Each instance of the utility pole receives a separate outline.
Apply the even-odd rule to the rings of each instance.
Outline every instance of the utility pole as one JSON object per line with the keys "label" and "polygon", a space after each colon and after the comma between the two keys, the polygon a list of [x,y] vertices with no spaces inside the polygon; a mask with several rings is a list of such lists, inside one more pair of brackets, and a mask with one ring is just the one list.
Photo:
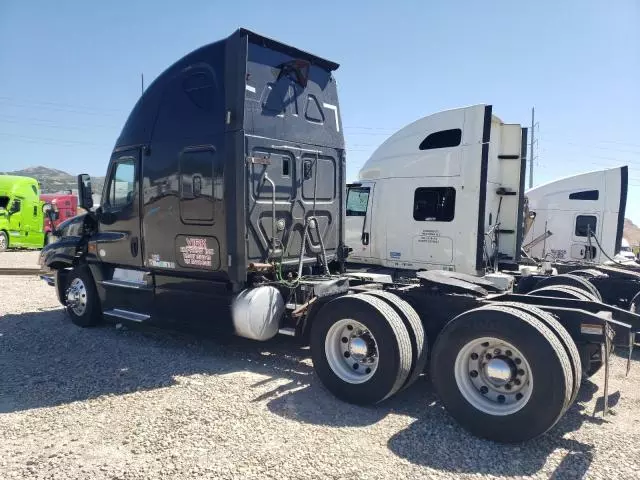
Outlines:
{"label": "utility pole", "polygon": [[530,151],[529,165],[530,163],[529,171],[529,189],[533,188],[533,177],[534,155],[534,147],[535,131],[534,133],[535,123],[534,113],[535,111],[533,106],[531,112],[531,132]]}
{"label": "utility pole", "polygon": [[142,72],[141,75],[141,97],[144,92],[144,76]]}

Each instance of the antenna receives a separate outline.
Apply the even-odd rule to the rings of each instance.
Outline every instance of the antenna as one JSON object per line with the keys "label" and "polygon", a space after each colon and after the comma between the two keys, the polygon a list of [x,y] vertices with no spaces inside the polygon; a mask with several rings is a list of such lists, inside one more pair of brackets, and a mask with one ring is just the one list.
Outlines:
{"label": "antenna", "polygon": [[144,75],[145,74],[141,73],[141,97],[144,92]]}

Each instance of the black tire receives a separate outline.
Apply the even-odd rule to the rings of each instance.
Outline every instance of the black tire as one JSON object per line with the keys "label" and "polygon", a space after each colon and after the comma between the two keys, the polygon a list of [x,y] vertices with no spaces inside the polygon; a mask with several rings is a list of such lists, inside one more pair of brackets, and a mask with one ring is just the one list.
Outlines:
{"label": "black tire", "polygon": [[[349,403],[367,405],[378,403],[392,396],[403,386],[409,375],[412,362],[412,352],[410,336],[400,316],[384,301],[371,295],[357,294],[339,297],[331,301],[320,310],[315,318],[311,327],[310,346],[315,371],[326,388],[338,398]],[[326,338],[332,326],[343,319],[351,319],[364,325],[371,333],[375,339],[379,359],[377,368],[369,379],[361,383],[351,383],[340,378],[330,366],[325,347]]]}
{"label": "black tire", "polygon": [[562,286],[569,286],[576,287],[589,292],[600,302],[602,302],[602,298],[596,287],[588,280],[581,276],[568,273],[570,274],[565,274],[550,276],[538,282],[535,288],[537,289],[542,287],[559,285]]}
{"label": "black tire", "polygon": [[[75,266],[67,275],[67,281],[65,289],[65,299],[66,310],[74,324],[81,327],[92,327],[101,323],[102,317],[100,302],[92,275],[87,266]],[[86,303],[82,311],[74,309],[74,307],[68,304],[67,297],[67,293],[74,284],[75,279],[80,281],[84,288]],[[82,298],[82,293],[79,293],[79,297]]]}
{"label": "black tire", "polygon": [[[446,325],[435,342],[431,357],[431,375],[434,386],[443,404],[454,419],[473,434],[490,440],[508,443],[523,442],[538,437],[553,427],[561,417],[570,403],[573,382],[571,363],[563,345],[552,330],[534,316],[518,309],[493,305],[468,311],[456,317]],[[522,353],[529,365],[533,382],[529,398],[518,411],[504,415],[488,413],[471,404],[463,394],[456,378],[455,366],[458,355],[471,342],[477,341],[484,337],[492,337],[511,344]]]}
{"label": "black tire", "polygon": [[381,298],[395,310],[402,320],[408,332],[411,342],[413,355],[410,372],[408,377],[401,389],[404,390],[414,383],[425,370],[428,358],[428,343],[426,334],[421,319],[415,310],[409,303],[392,293],[380,290],[372,290],[363,293]]}
{"label": "black tire", "polygon": [[631,299],[629,310],[630,312],[640,314],[640,291]]}
{"label": "black tire", "polygon": [[528,293],[528,295],[537,296],[544,296],[558,298],[563,298],[587,301],[593,301],[593,297],[587,292],[578,288],[561,285],[556,285],[554,286],[549,286],[536,289]]}
{"label": "black tire", "polygon": [[573,270],[569,272],[568,273],[568,274],[578,276],[585,279],[589,280],[592,278],[601,276],[605,275],[603,273],[595,269],[582,269],[580,270]]}
{"label": "black tire", "polygon": [[2,231],[0,231],[0,252],[6,251],[9,247],[9,238],[6,232]]}
{"label": "black tire", "polygon": [[599,302],[601,301],[598,298],[590,292],[577,287],[565,285],[559,287],[565,291],[572,292],[580,295],[584,299],[588,301]]}
{"label": "black tire", "polygon": [[583,377],[582,362],[580,353],[575,342],[569,333],[553,314],[547,312],[536,306],[513,302],[501,302],[500,305],[516,308],[522,311],[527,312],[533,315],[539,320],[545,323],[556,335],[562,343],[571,363],[573,378],[573,390],[569,404],[567,408],[571,406],[575,401],[579,392]]}

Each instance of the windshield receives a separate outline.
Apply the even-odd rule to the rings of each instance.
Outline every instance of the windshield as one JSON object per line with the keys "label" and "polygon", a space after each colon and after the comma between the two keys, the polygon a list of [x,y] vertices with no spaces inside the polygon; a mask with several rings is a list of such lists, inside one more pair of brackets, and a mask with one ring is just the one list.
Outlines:
{"label": "windshield", "polygon": [[0,209],[6,209],[8,205],[9,201],[9,197],[5,196],[0,196]]}

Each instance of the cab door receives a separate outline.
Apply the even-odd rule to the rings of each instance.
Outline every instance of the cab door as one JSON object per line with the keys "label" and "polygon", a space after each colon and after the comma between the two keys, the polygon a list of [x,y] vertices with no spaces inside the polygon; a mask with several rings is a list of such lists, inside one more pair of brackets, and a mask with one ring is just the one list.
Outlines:
{"label": "cab door", "polygon": [[24,246],[24,240],[23,199],[16,197],[15,196],[9,207],[8,213],[9,217],[8,221],[9,227],[9,244],[13,246]]}
{"label": "cab door", "polygon": [[363,182],[355,184],[348,185],[347,193],[346,216],[345,243],[347,247],[352,249],[348,259],[351,261],[359,261],[364,263],[368,263],[372,262],[372,240],[371,231],[373,212],[372,205],[375,183],[373,182]]}
{"label": "cab door", "polygon": [[102,211],[99,217],[99,232],[96,243],[98,256],[102,262],[108,263],[119,266],[142,267],[142,258],[140,232],[140,196],[139,192],[140,158],[140,149],[133,149],[114,153],[112,157],[102,201]]}
{"label": "cab door", "polygon": [[23,209],[24,210],[23,219],[25,226],[25,241],[29,246],[36,247],[41,247],[44,245],[43,222],[44,224],[42,206],[37,196],[33,197],[35,198],[27,199],[26,198]]}

